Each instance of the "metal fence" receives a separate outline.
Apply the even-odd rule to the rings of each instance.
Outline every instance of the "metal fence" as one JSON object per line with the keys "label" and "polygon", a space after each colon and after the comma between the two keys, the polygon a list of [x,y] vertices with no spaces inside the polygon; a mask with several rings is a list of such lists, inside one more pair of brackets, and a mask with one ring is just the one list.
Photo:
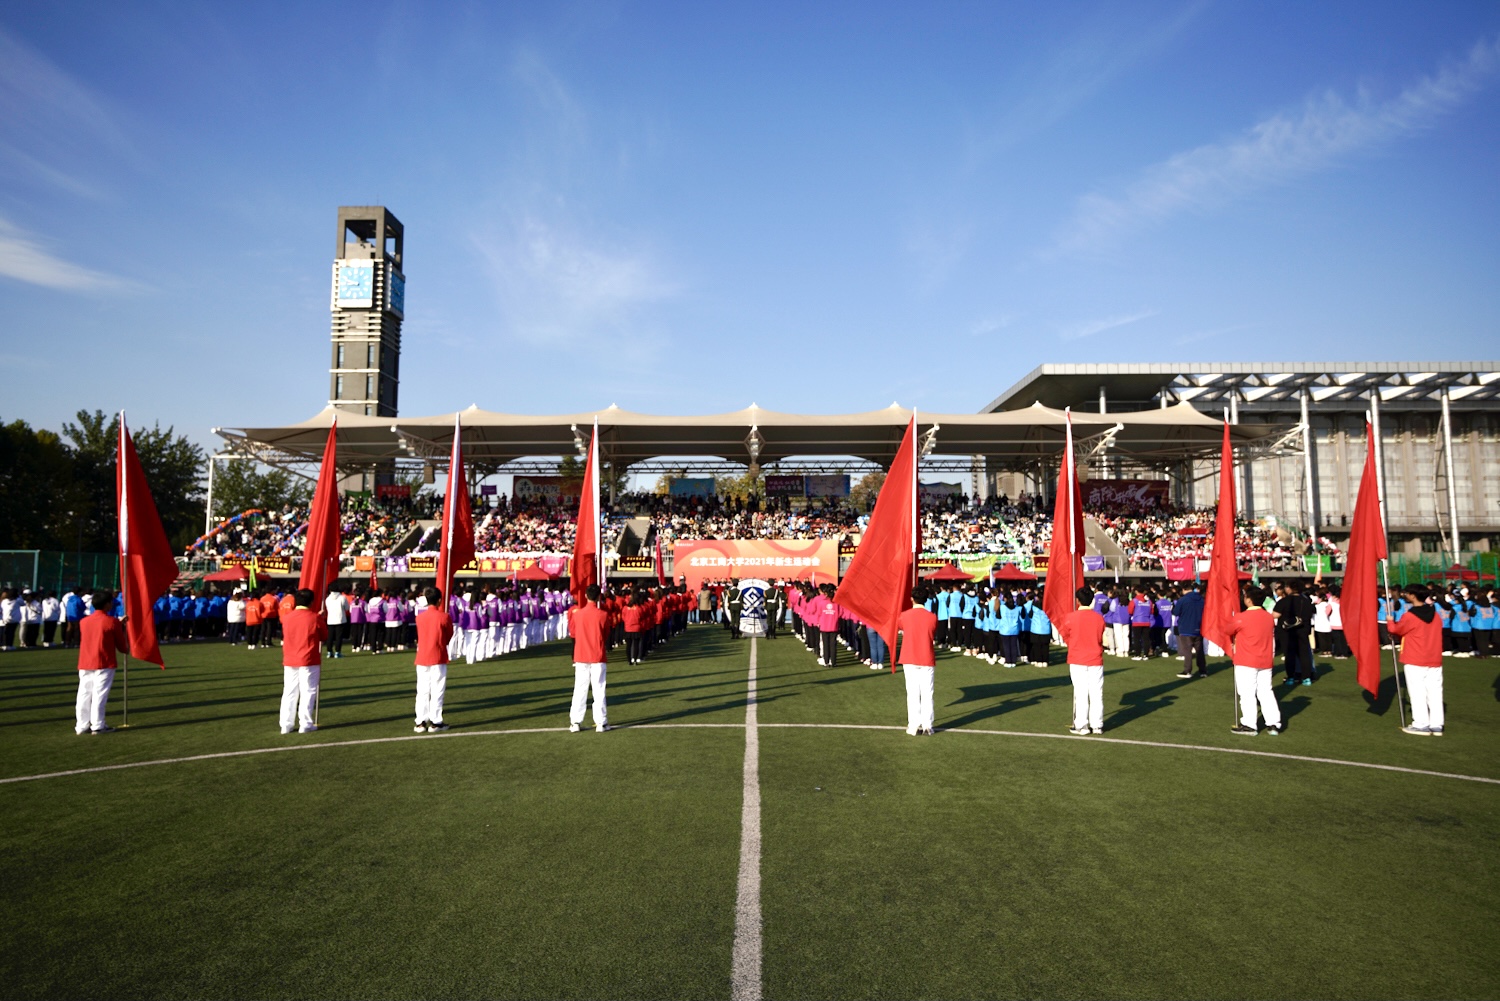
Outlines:
{"label": "metal fence", "polygon": [[117,554],[26,550],[0,550],[0,588],[24,588],[45,590],[60,594],[75,588],[90,590],[102,588],[113,590],[118,589],[118,558]]}
{"label": "metal fence", "polygon": [[[1454,564],[1442,554],[1424,553],[1418,555],[1392,554],[1389,563],[1390,580],[1393,585],[1403,586],[1409,583],[1427,582],[1440,577]],[[1483,581],[1493,582],[1500,579],[1500,553],[1491,552],[1466,553],[1461,565],[1466,569],[1477,571]]]}

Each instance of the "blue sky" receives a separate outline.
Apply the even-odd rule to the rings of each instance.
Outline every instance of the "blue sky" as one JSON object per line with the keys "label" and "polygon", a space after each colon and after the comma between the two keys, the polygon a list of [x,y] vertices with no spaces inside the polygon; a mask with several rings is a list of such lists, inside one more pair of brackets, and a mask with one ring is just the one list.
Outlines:
{"label": "blue sky", "polygon": [[1496,359],[1500,345],[1500,4],[1201,4],[267,4],[241,5],[7,4],[0,15],[0,416],[55,428],[77,408],[129,409],[136,421],[162,420],[206,443],[210,427],[301,421],[327,401],[329,268],[337,205],[384,203],[407,225],[402,413],[424,415],[469,405],[534,414],[620,406],[657,413],[713,412],[748,406],[823,413],[913,404],[932,411],[974,411],[1040,362]]}

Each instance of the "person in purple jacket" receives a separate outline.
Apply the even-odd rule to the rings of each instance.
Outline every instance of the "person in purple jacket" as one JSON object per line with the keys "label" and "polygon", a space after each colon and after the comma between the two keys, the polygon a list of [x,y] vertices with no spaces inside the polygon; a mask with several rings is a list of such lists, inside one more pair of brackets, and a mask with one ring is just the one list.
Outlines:
{"label": "person in purple jacket", "polygon": [[1131,616],[1126,591],[1116,584],[1112,589],[1103,615],[1113,641],[1112,651],[1115,656],[1124,657],[1130,654],[1130,626]]}
{"label": "person in purple jacket", "polygon": [[1164,591],[1156,594],[1155,611],[1151,636],[1153,654],[1166,658],[1172,656],[1169,648],[1173,619],[1173,598]]}
{"label": "person in purple jacket", "polygon": [[355,652],[367,649],[365,641],[366,617],[365,592],[362,588],[349,597],[349,614],[351,647]]}
{"label": "person in purple jacket", "polygon": [[401,627],[404,619],[405,603],[399,592],[392,588],[387,594],[382,604],[383,632],[383,647],[388,652],[403,648],[400,643]]}

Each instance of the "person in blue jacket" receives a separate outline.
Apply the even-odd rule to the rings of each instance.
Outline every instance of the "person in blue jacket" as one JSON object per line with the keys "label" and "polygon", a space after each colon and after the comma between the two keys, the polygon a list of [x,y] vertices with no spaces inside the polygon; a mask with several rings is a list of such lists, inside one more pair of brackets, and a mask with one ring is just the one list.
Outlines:
{"label": "person in blue jacket", "polygon": [[1472,599],[1475,607],[1472,620],[1472,630],[1475,658],[1489,658],[1495,649],[1495,630],[1500,624],[1500,607],[1497,607],[1489,592],[1482,590]]}
{"label": "person in blue jacket", "polygon": [[1050,654],[1052,625],[1043,608],[1043,590],[1040,586],[1028,602],[1027,633],[1029,644],[1027,659],[1029,664],[1046,667],[1050,662]]}
{"label": "person in blue jacket", "polygon": [[1021,655],[1022,609],[1023,602],[1014,592],[1007,590],[1000,601],[997,610],[999,620],[998,627],[1001,656],[1007,668],[1013,668],[1018,664]]}
{"label": "person in blue jacket", "polygon": [[[1204,599],[1201,587],[1196,581],[1174,602],[1173,611],[1175,616],[1178,648],[1182,656],[1183,666],[1177,677],[1184,679],[1207,676],[1206,667],[1206,652],[1201,630],[1204,604]],[[1196,676],[1193,670],[1196,663]]]}

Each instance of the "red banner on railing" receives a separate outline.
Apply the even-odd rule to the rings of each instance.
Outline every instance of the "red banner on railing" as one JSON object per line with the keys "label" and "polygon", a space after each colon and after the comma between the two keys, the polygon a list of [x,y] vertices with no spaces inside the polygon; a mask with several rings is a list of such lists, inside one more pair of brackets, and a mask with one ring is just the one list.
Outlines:
{"label": "red banner on railing", "polygon": [[838,543],[832,539],[814,540],[708,540],[680,541],[674,544],[674,577],[685,579],[690,588],[698,588],[703,581],[759,578],[771,581],[810,581],[818,584],[838,582]]}

